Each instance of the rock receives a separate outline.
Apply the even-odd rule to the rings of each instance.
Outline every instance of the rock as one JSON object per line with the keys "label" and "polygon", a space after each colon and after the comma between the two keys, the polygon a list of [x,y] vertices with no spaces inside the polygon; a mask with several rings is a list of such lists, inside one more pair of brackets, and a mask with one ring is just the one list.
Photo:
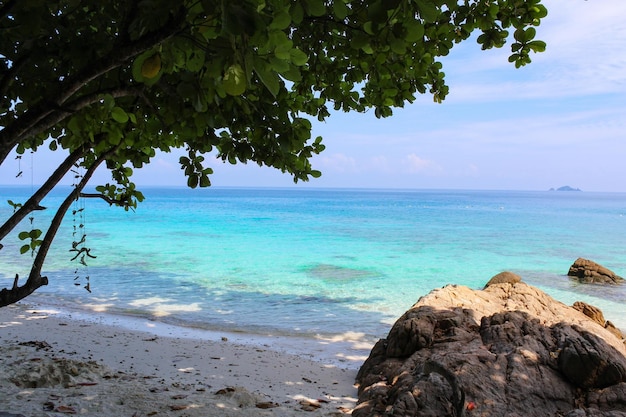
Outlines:
{"label": "rock", "polygon": [[601,310],[594,306],[581,301],[577,301],[571,306],[575,309],[581,312],[605,328],[606,321]]}
{"label": "rock", "polygon": [[617,275],[612,271],[590,260],[579,258],[570,266],[567,276],[576,277],[582,283],[620,284],[624,282],[624,278]]}
{"label": "rock", "polygon": [[489,285],[507,283],[513,284],[516,283],[521,282],[521,277],[514,273],[508,271],[504,271],[492,277],[485,286],[486,289]]}
{"label": "rock", "polygon": [[553,299],[538,289],[521,282],[498,278],[483,290],[473,290],[466,287],[450,285],[424,296],[394,324],[387,338],[378,341],[357,375],[359,403],[352,413],[353,417],[470,416],[544,416],[626,417],[626,348],[620,339],[610,332],[598,318],[604,319],[600,311],[593,308],[595,320]]}
{"label": "rock", "polygon": [[563,375],[577,387],[588,388],[605,388],[626,381],[626,357],[616,357],[610,346],[605,343],[599,337],[576,326],[558,324],[556,328],[557,332],[556,336],[564,342],[559,345],[560,351],[558,357],[558,366]]}
{"label": "rock", "polygon": [[582,301],[578,301],[573,304],[573,308],[581,312],[621,339],[626,339],[626,338],[619,329],[617,329],[613,323],[609,321],[605,320],[602,311],[598,308]]}
{"label": "rock", "polygon": [[606,413],[594,408],[590,408],[588,409],[576,409],[565,415],[565,417],[626,417],[626,412],[610,412]]}

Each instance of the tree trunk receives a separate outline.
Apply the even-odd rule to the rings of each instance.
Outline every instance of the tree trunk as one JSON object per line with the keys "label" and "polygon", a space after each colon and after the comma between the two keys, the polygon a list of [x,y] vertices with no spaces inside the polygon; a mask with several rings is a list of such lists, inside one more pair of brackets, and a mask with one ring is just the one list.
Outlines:
{"label": "tree trunk", "polygon": [[0,307],[10,305],[27,297],[40,287],[48,284],[48,278],[40,274],[49,249],[60,226],[65,215],[75,200],[79,198],[80,194],[100,164],[105,160],[109,153],[105,153],[92,164],[87,170],[84,176],[62,203],[54,216],[34,259],[29,276],[26,282],[23,286],[18,286],[18,278],[17,274],[11,289],[3,288],[0,292]]}
{"label": "tree trunk", "polygon": [[52,190],[74,165],[85,153],[85,149],[78,149],[70,154],[59,166],[43,185],[1,226],[0,227],[0,241],[5,238],[8,233],[12,230],[29,214],[33,211],[41,209],[40,203],[47,194]]}

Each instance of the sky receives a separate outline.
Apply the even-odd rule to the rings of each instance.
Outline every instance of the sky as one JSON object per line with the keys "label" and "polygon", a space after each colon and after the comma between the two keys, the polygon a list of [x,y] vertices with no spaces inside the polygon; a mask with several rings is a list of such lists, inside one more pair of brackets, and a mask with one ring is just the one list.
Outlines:
{"label": "sky", "polygon": [[[547,42],[547,52],[532,55],[533,63],[517,70],[508,60],[509,44],[499,50],[481,51],[479,45],[470,40],[455,46],[448,57],[442,59],[450,92],[443,104],[434,103],[430,94],[420,97],[386,119],[376,119],[372,111],[365,113],[334,113],[326,122],[314,122],[313,137],[322,136],[327,150],[312,159],[313,168],[323,172],[322,178],[295,185],[291,177],[273,169],[252,164],[231,166],[207,156],[207,161],[215,172],[211,179],[214,186],[271,187],[313,187],[425,189],[540,190],[567,185],[587,191],[626,192],[626,0],[543,0],[549,13],[537,30],[537,38]],[[8,159],[0,169],[0,184],[42,184],[61,155],[38,154],[25,156],[19,163],[25,175],[16,179],[18,161]],[[135,172],[134,179],[139,187],[153,185],[183,186],[187,183],[177,162],[179,154],[158,154],[150,165]],[[106,173],[101,171],[92,183],[109,181]]]}

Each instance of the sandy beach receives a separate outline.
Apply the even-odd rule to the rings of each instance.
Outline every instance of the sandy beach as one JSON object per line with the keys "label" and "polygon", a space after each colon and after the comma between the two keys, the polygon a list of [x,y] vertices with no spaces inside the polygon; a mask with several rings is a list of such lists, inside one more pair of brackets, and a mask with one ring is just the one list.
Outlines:
{"label": "sandy beach", "polygon": [[301,341],[287,337],[255,336],[240,334],[220,334],[176,327],[149,320],[91,316],[80,312],[69,313],[30,304],[19,304],[0,309],[0,416],[53,416],[67,414],[98,416],[339,416],[349,414],[356,403],[355,375],[369,350],[368,346],[360,344],[357,336],[346,335],[342,340],[315,340]]}

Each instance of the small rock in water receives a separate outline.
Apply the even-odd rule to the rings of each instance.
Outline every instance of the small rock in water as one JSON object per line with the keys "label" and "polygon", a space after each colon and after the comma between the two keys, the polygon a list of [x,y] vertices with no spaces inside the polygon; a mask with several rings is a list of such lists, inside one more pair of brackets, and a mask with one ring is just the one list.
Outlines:
{"label": "small rock in water", "polygon": [[570,267],[567,275],[576,278],[582,283],[618,284],[624,283],[625,280],[607,268],[593,261],[582,258],[578,258]]}

